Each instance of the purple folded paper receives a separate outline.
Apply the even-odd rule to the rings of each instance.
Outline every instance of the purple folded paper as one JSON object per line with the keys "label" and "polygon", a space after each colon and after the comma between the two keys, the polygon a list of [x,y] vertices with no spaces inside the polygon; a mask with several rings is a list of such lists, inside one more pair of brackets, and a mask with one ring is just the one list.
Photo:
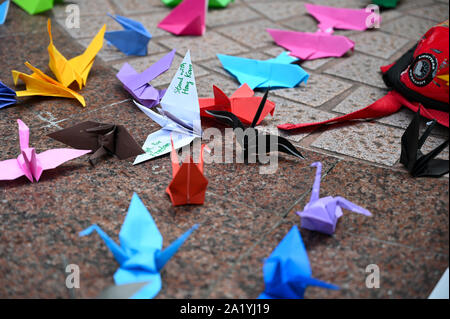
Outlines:
{"label": "purple folded paper", "polygon": [[135,100],[146,107],[150,108],[159,104],[164,95],[166,90],[156,90],[149,82],[168,70],[171,66],[175,53],[175,49],[170,52],[146,70],[139,74],[132,66],[127,63],[126,62],[116,76],[122,83],[127,91],[132,95]]}
{"label": "purple folded paper", "polygon": [[322,164],[319,162],[315,162],[310,166],[317,167],[314,185],[313,186],[310,201],[305,207],[303,211],[297,213],[301,218],[301,227],[307,229],[324,233],[331,235],[335,232],[337,221],[343,215],[342,208],[371,217],[371,213],[365,209],[341,197],[334,197],[328,196],[323,198],[319,198],[321,177]]}

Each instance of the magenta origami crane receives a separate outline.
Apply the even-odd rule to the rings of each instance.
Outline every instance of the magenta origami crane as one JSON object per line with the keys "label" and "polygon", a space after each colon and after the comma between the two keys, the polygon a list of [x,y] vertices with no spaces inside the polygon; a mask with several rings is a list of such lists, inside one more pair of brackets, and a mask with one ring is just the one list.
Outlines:
{"label": "magenta origami crane", "polygon": [[332,35],[335,29],[342,29],[362,31],[380,23],[381,17],[377,14],[369,10],[361,9],[355,9],[339,8],[309,4],[305,4],[306,10],[319,21],[318,31],[314,33],[304,32],[298,32],[285,30],[267,29],[267,31],[272,37],[276,43],[290,51],[290,55],[297,57],[303,60],[310,60],[328,57],[340,57],[350,50],[353,50],[355,43],[351,40],[344,36],[338,35]]}
{"label": "magenta origami crane", "polygon": [[171,66],[175,54],[175,50],[173,50],[166,55],[143,72],[139,74],[138,72],[134,70],[132,66],[127,63],[126,62],[116,76],[121,81],[125,88],[133,97],[139,103],[149,108],[159,104],[165,93],[165,90],[156,90],[149,82],[168,70]]}
{"label": "magenta origami crane", "polygon": [[321,177],[322,164],[320,162],[316,162],[310,165],[313,167],[317,167],[315,181],[313,185],[311,197],[309,202],[305,207],[303,211],[297,213],[301,218],[301,227],[307,229],[324,233],[331,235],[335,232],[337,221],[343,215],[342,208],[371,217],[371,213],[365,209],[341,197],[336,197],[328,196],[323,198],[319,198]]}
{"label": "magenta origami crane", "polygon": [[199,36],[203,35],[206,29],[206,17],[208,5],[208,0],[185,0],[173,9],[166,18],[165,18],[158,24],[158,28],[162,29],[177,35],[188,35]]}
{"label": "magenta origami crane", "polygon": [[38,154],[35,149],[29,147],[29,128],[20,119],[18,120],[20,145],[21,153],[17,159],[13,159],[2,161],[0,163],[0,180],[14,180],[24,175],[32,182],[39,180],[43,171],[46,170],[53,169],[66,162],[91,152],[90,150],[82,150],[63,148],[65,149],[54,149]]}

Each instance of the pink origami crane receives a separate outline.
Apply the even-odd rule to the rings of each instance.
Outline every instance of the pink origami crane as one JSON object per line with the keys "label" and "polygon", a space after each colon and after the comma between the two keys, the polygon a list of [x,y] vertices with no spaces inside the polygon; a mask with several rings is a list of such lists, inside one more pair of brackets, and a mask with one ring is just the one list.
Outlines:
{"label": "pink origami crane", "polygon": [[67,161],[71,160],[91,152],[91,150],[63,149],[52,149],[39,154],[37,154],[35,149],[29,147],[29,128],[20,119],[18,120],[20,145],[21,153],[17,159],[13,159],[2,161],[0,163],[0,180],[14,180],[24,175],[32,182],[39,180],[43,171],[55,168]]}
{"label": "pink origami crane", "polygon": [[207,0],[185,0],[172,10],[169,15],[158,24],[158,27],[176,35],[188,35],[199,36],[203,35],[206,29],[206,18],[208,2]]}
{"label": "pink origami crane", "polygon": [[371,217],[371,213],[365,209],[341,197],[334,197],[328,196],[323,198],[319,198],[321,176],[322,164],[319,162],[315,162],[310,166],[317,167],[315,179],[310,200],[302,212],[296,212],[301,218],[301,227],[307,229],[331,235],[335,232],[337,221],[343,215],[342,208]]}
{"label": "pink origami crane", "polygon": [[363,31],[382,21],[381,17],[377,14],[370,11],[366,11],[366,9],[357,9],[339,8],[310,4],[305,4],[306,10],[320,22],[318,26],[323,32],[332,33],[334,29],[342,29]]}

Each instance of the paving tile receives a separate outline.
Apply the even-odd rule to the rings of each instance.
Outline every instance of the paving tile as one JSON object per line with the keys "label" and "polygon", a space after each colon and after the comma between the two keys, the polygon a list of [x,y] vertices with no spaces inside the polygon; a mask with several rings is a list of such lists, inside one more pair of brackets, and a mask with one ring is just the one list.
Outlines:
{"label": "paving tile", "polygon": [[173,36],[159,40],[159,43],[164,43],[164,46],[176,49],[180,52],[186,52],[187,50],[191,50],[191,57],[194,62],[211,59],[219,53],[233,55],[238,54],[249,50],[221,35],[214,31],[208,31],[201,37],[194,37],[190,36],[178,37]]}
{"label": "paving tile", "polygon": [[406,45],[409,41],[409,40],[391,35],[386,34],[378,31],[367,31],[350,37],[355,43],[355,50],[370,55],[382,58],[384,59],[388,59],[400,49]]}
{"label": "paving tile", "polygon": [[169,12],[171,8],[167,8],[161,1],[157,0],[150,0],[146,1],[136,0],[129,0],[125,1],[119,0],[112,0],[115,5],[121,10],[124,15],[136,14],[159,11],[165,11]]}
{"label": "paving tile", "polygon": [[206,21],[207,27],[215,27],[243,22],[254,19],[261,18],[261,15],[250,9],[246,7],[242,6],[231,6],[225,10],[209,10]]}
{"label": "paving tile", "polygon": [[306,10],[304,4],[306,3],[300,1],[296,2],[290,1],[277,1],[270,3],[249,3],[250,6],[261,14],[274,21],[283,20],[295,16],[299,16],[305,14]]}
{"label": "paving tile", "polygon": [[434,1],[432,0],[424,0],[422,1],[399,1],[397,6],[396,9],[400,11],[407,11],[414,8],[421,10],[418,8],[423,8],[434,4]]}
{"label": "paving tile", "polygon": [[311,74],[306,85],[302,84],[298,87],[274,91],[274,95],[285,98],[311,106],[316,107],[321,105],[347,90],[353,85],[327,76],[321,75]]}
{"label": "paving tile", "polygon": [[152,36],[152,40],[150,41],[156,42],[155,38],[163,36],[170,35],[168,31],[161,29],[157,27],[160,22],[167,16],[168,12],[164,11],[162,12],[149,13],[147,14],[133,15],[132,18],[137,20],[141,22],[144,26],[150,33]]}
{"label": "paving tile", "polygon": [[197,84],[197,89],[199,98],[206,98],[213,97],[213,85],[218,86],[223,92],[229,96],[233,94],[240,86],[238,82],[229,76],[225,77],[217,75],[211,75],[206,76],[196,80]]}
{"label": "paving tile", "polygon": [[436,22],[430,20],[404,15],[402,17],[386,23],[382,24],[381,31],[393,34],[399,36],[408,38],[413,40],[418,41],[423,34],[425,34],[428,29],[434,26]]}
{"label": "paving tile", "polygon": [[413,9],[408,11],[408,15],[409,14],[423,18],[425,18],[433,20],[439,23],[449,19],[449,9],[448,5],[442,4],[437,4],[435,5],[427,6],[420,9],[421,10]]}
{"label": "paving tile", "polygon": [[69,15],[67,14],[66,9],[69,4],[74,4],[78,5],[79,9],[80,16],[105,15],[108,13],[112,14],[116,13],[114,9],[110,4],[108,0],[94,0],[96,1],[88,0],[72,0],[66,4],[62,5],[56,4],[52,10],[54,16],[58,18],[65,18]]}
{"label": "paving tile", "polygon": [[217,32],[218,32],[254,50],[265,46],[273,43],[273,39],[270,36],[265,30],[269,28],[278,29],[283,29],[282,27],[272,22],[265,20],[259,20],[244,24],[234,25],[218,29]]}
{"label": "paving tile", "polygon": [[287,28],[293,30],[293,31],[306,32],[316,32],[318,29],[318,24],[316,20],[312,17],[308,15],[303,15],[301,16],[296,16],[293,18],[279,22],[281,24]]}
{"label": "paving tile", "polygon": [[[172,80],[177,70],[183,59],[180,55],[176,55],[169,70],[158,77],[151,82],[155,87],[160,87],[168,85]],[[159,53],[161,54],[152,55],[145,57],[136,58],[127,62],[138,72],[142,72],[166,55],[168,53]],[[197,82],[199,78],[210,73],[199,65],[195,63],[194,68],[194,72]],[[121,69],[124,63],[120,63],[113,65],[113,68],[118,71]],[[177,54],[183,54],[186,52],[182,51]]]}
{"label": "paving tile", "polygon": [[325,70],[325,73],[356,81],[380,88],[384,88],[386,87],[382,79],[380,71],[380,67],[388,64],[388,62],[381,59],[370,57],[356,53],[347,58],[342,58],[342,61]]}

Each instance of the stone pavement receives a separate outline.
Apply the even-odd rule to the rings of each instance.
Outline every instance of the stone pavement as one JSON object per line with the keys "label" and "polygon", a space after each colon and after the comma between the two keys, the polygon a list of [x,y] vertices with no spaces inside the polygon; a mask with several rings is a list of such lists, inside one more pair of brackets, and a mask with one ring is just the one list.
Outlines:
{"label": "stone pavement", "polygon": [[[31,184],[25,178],[0,184],[0,298],[92,298],[112,283],[117,262],[97,235],[79,239],[77,232],[95,222],[116,240],[133,192],[137,192],[152,214],[167,244],[194,224],[199,223],[200,227],[162,271],[163,289],[157,298],[256,298],[263,289],[262,263],[292,226],[300,222],[294,211],[302,209],[308,200],[314,174],[309,165],[316,160],[324,163],[321,195],[343,196],[372,211],[372,218],[345,212],[333,237],[305,230],[301,231],[310,259],[314,277],[340,286],[342,290],[332,291],[309,287],[306,298],[426,298],[448,265],[449,237],[449,177],[412,179],[399,163],[401,135],[413,116],[411,111],[404,109],[397,114],[377,120],[350,124],[294,135],[278,132],[292,141],[308,159],[303,162],[281,154],[277,174],[261,175],[257,164],[207,164],[205,170],[209,183],[204,206],[173,207],[164,191],[171,179],[171,163],[167,156],[132,167],[132,159],[125,161],[109,159],[91,167],[83,157],[44,174],[39,184]],[[207,31],[203,37],[175,37],[155,26],[170,11],[157,0],[71,0],[81,7],[81,29],[65,29],[65,5],[56,6],[52,12],[31,17],[12,4],[6,25],[0,27],[1,81],[13,88],[11,70],[27,71],[23,64],[26,60],[49,74],[46,21],[52,16],[55,46],[67,57],[78,55],[105,22],[111,31],[121,28],[106,13],[116,13],[141,21],[152,33],[148,57],[130,58],[105,45],[95,63],[86,87],[80,92],[87,100],[87,108],[81,108],[75,100],[36,97],[21,99],[21,104],[0,111],[0,159],[14,158],[18,152],[16,119],[20,118],[31,127],[31,143],[40,151],[62,145],[44,135],[87,119],[124,124],[141,145],[149,133],[160,128],[134,106],[114,75],[126,60],[141,72],[174,47],[178,55],[172,65],[177,66],[187,49],[191,49],[199,97],[211,97],[214,83],[230,95],[239,84],[222,69],[215,55],[219,53],[264,59],[276,56],[281,51],[264,30],[269,27],[314,32],[318,23],[305,12],[303,1],[237,0],[225,10],[210,10],[207,19]],[[428,28],[448,18],[448,0],[401,0],[397,9],[382,12],[383,21],[380,29],[364,32],[338,31],[356,42],[355,52],[339,59],[324,59],[302,63],[311,76],[307,86],[272,91],[271,99],[277,103],[275,115],[264,120],[261,128],[277,133],[276,124],[290,122],[306,122],[323,120],[364,107],[385,94],[386,90],[378,71],[380,66],[393,62],[409,49]],[[69,290],[65,287],[66,264],[79,264],[81,272],[81,289]],[[366,289],[366,269],[369,264],[377,264],[381,272],[381,288]],[[366,7],[370,0],[310,0],[314,3],[346,7]],[[440,127],[427,142],[425,149],[431,149],[448,137],[448,130]],[[163,88],[169,84],[176,67],[154,81],[153,85]],[[204,127],[217,126],[216,122],[204,121]],[[441,157],[448,158],[448,147]]]}

